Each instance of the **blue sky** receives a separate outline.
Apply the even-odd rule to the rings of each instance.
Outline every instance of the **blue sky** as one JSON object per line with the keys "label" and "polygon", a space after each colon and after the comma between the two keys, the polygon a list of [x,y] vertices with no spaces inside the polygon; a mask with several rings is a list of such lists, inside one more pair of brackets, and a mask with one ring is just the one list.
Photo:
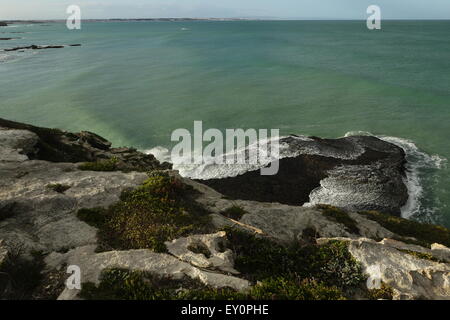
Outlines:
{"label": "blue sky", "polygon": [[261,17],[315,19],[366,19],[366,7],[373,4],[380,5],[383,19],[450,19],[450,0],[0,0],[0,20],[15,19],[63,19],[67,17],[65,12],[68,5],[75,4],[79,5],[82,10],[83,18],[134,18],[157,17]]}

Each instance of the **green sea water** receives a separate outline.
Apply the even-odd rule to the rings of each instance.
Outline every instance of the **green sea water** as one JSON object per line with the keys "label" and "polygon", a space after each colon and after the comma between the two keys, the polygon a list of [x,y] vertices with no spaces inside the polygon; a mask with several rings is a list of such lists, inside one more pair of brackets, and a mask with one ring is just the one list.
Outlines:
{"label": "green sea water", "polygon": [[81,30],[69,31],[62,22],[0,27],[0,37],[15,36],[16,40],[0,41],[0,49],[32,44],[45,45],[81,43],[82,47],[9,53],[0,51],[0,117],[50,127],[56,127],[73,131],[87,130],[96,132],[112,141],[115,146],[130,145],[144,150],[159,146],[170,147],[170,134],[177,128],[192,129],[194,120],[203,120],[204,128],[280,128],[283,135],[290,133],[340,138],[350,132],[356,133],[365,132],[384,137],[403,146],[408,153],[411,172],[408,182],[412,196],[408,215],[421,220],[438,222],[450,227],[450,171],[445,163],[450,155],[450,21],[383,21],[382,30],[369,31],[364,21],[260,21],[192,22],[84,22]]}

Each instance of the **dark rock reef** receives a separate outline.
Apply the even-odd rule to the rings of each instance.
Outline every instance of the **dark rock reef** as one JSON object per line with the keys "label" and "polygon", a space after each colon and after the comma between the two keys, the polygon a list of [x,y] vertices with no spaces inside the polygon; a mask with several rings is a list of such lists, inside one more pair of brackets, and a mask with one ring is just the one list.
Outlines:
{"label": "dark rock reef", "polygon": [[392,214],[399,215],[401,207],[408,201],[408,191],[403,181],[405,176],[405,154],[403,149],[392,144],[370,136],[356,136],[337,139],[323,139],[315,137],[304,137],[291,136],[281,139],[280,143],[285,151],[279,164],[279,172],[273,176],[262,176],[259,170],[250,171],[238,176],[218,179],[202,180],[201,182],[211,187],[232,199],[241,199],[265,202],[278,202],[284,204],[297,205],[325,203],[353,210],[377,210]]}
{"label": "dark rock reef", "polygon": [[56,129],[43,128],[21,123],[11,121],[0,118],[0,126],[4,129],[12,129],[27,130],[36,134],[39,139],[35,146],[25,154],[31,159],[38,160],[44,160],[52,162],[96,162],[114,159],[115,169],[126,171],[146,171],[158,169],[166,169],[171,168],[171,164],[165,163],[161,164],[153,155],[148,155],[140,152],[133,148],[124,147],[122,148],[111,148],[111,143],[98,135],[87,131],[83,131],[78,133],[72,133]]}
{"label": "dark rock reef", "polygon": [[0,27],[8,26],[9,25],[5,22],[0,22]]}
{"label": "dark rock reef", "polygon": [[[24,46],[7,49],[5,49],[2,51],[9,52],[23,50],[36,50],[53,49],[58,49],[67,47],[64,45],[47,45],[43,46],[37,45],[32,45],[28,46]],[[82,45],[80,44],[72,44],[67,46],[71,47],[78,47]]]}

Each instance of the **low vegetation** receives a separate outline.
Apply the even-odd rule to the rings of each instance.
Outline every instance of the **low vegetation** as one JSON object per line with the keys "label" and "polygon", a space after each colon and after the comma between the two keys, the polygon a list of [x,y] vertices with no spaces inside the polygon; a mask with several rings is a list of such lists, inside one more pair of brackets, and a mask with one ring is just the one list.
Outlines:
{"label": "low vegetation", "polygon": [[103,171],[107,172],[116,171],[118,170],[118,159],[113,157],[114,158],[103,160],[101,160],[93,162],[86,162],[82,164],[77,168],[84,171]]}
{"label": "low vegetation", "polygon": [[41,282],[43,278],[42,271],[44,267],[43,256],[40,252],[33,252],[31,257],[25,257],[20,248],[10,248],[6,260],[0,267],[0,300],[28,300],[32,298],[34,292]]}
{"label": "low vegetation", "polygon": [[98,228],[100,228],[105,225],[106,222],[108,218],[108,210],[103,208],[94,208],[90,209],[85,208],[78,210],[77,215],[78,218],[91,226]]}
{"label": "low vegetation", "polygon": [[434,262],[444,262],[430,254],[426,253],[419,252],[415,251],[402,249],[397,249],[402,252],[410,255],[416,258],[421,259],[428,260]]}
{"label": "low vegetation", "polygon": [[118,249],[122,250],[147,248],[159,252],[166,252],[164,242],[195,233],[206,233],[211,231],[209,215],[203,208],[194,201],[196,194],[192,187],[185,185],[178,179],[162,172],[154,172],[142,186],[134,190],[123,192],[120,201],[107,209],[83,209],[78,212],[78,218],[98,228],[99,232],[100,250]]}
{"label": "low vegetation", "polygon": [[383,282],[382,281],[380,289],[374,289],[368,290],[368,298],[371,300],[392,300],[393,298],[393,291],[392,287],[391,287]]}
{"label": "low vegetation", "polygon": [[49,189],[54,191],[58,193],[63,193],[72,187],[68,185],[58,184],[50,184],[46,186]]}
{"label": "low vegetation", "polygon": [[7,219],[11,217],[15,214],[16,206],[17,208],[17,203],[15,202],[5,201],[1,203],[0,204],[0,221],[6,220]]}
{"label": "low vegetation", "polygon": [[227,228],[228,245],[235,253],[235,268],[241,272],[246,278],[254,282],[276,277],[292,278],[294,276],[303,279],[314,279],[327,286],[334,286],[341,289],[359,286],[366,278],[359,263],[352,257],[348,250],[347,243],[342,241],[331,241],[324,245],[302,245],[295,243],[287,247],[265,238],[260,238],[248,233]]}
{"label": "low vegetation", "polygon": [[206,258],[210,258],[211,257],[211,253],[207,246],[204,244],[200,242],[196,243],[194,243],[189,245],[187,248],[190,251],[197,254],[203,254]]}
{"label": "low vegetation", "polygon": [[[450,230],[440,226],[421,223],[373,211],[367,211],[363,212],[360,212],[360,214],[371,220],[375,221],[385,228],[393,232],[402,237],[403,238],[396,238],[397,240],[417,244],[424,246],[429,247],[434,243],[439,243],[449,247],[450,245]],[[409,237],[414,237],[416,241],[408,240]]]}
{"label": "low vegetation", "polygon": [[345,226],[345,228],[349,233],[359,235],[360,233],[359,229],[355,220],[351,218],[347,212],[339,208],[328,205],[317,205],[316,208],[322,211],[322,214],[328,218],[332,220]]}
{"label": "low vegetation", "polygon": [[248,212],[244,210],[244,209],[236,205],[226,209],[219,213],[226,217],[230,218],[234,220],[239,220],[241,219],[243,215],[247,214]]}
{"label": "low vegetation", "polygon": [[110,269],[103,272],[98,286],[92,283],[84,284],[80,296],[85,299],[96,300],[320,300],[339,300],[344,299],[338,288],[328,287],[313,280],[301,280],[297,278],[272,278],[263,281],[246,292],[238,292],[229,288],[217,289],[206,286],[199,281],[190,279],[176,280],[160,277],[150,273],[120,269]]}

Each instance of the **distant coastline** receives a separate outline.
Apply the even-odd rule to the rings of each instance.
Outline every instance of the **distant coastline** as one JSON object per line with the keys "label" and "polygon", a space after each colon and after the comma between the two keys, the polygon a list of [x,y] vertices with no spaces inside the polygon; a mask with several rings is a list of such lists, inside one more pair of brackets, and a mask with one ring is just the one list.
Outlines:
{"label": "distant coastline", "polygon": [[[186,21],[256,21],[267,20],[268,18],[263,19],[253,18],[137,18],[133,19],[115,18],[110,19],[83,19],[83,21],[88,22],[130,22],[153,21],[168,21],[172,22],[181,21],[179,22]],[[34,24],[58,22],[65,22],[65,19],[51,19],[49,20],[6,20],[0,21],[9,24],[15,24],[13,23],[22,24]],[[272,20],[278,20],[276,19],[269,19]]]}

